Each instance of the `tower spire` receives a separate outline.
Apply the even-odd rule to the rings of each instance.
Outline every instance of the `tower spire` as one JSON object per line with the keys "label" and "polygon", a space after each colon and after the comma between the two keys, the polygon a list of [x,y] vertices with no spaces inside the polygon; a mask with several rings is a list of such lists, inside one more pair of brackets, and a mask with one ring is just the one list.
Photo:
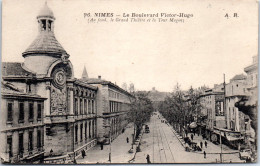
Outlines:
{"label": "tower spire", "polygon": [[87,70],[86,69],[85,64],[84,66],[83,73],[82,74],[82,78],[83,80],[87,80],[88,78]]}

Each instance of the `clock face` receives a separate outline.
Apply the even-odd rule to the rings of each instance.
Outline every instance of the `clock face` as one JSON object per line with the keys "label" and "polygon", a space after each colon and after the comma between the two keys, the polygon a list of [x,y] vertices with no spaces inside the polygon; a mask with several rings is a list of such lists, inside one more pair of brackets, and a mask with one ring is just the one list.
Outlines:
{"label": "clock face", "polygon": [[59,86],[60,87],[61,87],[65,84],[66,80],[66,76],[64,72],[65,71],[59,70],[61,71],[57,71],[54,76],[54,80],[55,84]]}

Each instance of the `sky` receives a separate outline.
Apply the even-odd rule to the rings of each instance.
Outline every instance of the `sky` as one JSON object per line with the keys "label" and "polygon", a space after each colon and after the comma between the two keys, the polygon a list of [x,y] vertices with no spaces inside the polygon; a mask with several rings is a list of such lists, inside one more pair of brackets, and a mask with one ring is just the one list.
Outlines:
{"label": "sky", "polygon": [[[70,56],[69,60],[73,63],[75,77],[80,78],[85,64],[89,77],[95,78],[99,76],[120,86],[125,82],[129,84],[134,83],[136,90],[151,90],[153,86],[160,91],[172,91],[177,82],[185,90],[191,86],[195,88],[204,85],[211,87],[223,82],[223,76],[225,72],[227,82],[237,74],[244,73],[244,68],[252,63],[252,57],[257,55],[258,24],[257,19],[257,2],[252,0],[243,0],[239,1],[231,0],[227,1],[221,0],[163,0],[159,1],[151,0],[107,0],[98,0],[94,1],[86,0],[47,0],[48,6],[53,12],[56,19],[54,25],[54,31],[57,39]],[[4,0],[2,6],[2,62],[24,62],[22,54],[37,36],[38,32],[37,16],[46,0]],[[125,13],[178,13],[193,14],[190,18],[184,19],[184,23],[158,22],[114,22],[88,23],[87,18],[84,18],[84,13],[108,13],[122,16]],[[235,12],[240,17],[231,17]],[[226,19],[227,12],[230,17]]]}

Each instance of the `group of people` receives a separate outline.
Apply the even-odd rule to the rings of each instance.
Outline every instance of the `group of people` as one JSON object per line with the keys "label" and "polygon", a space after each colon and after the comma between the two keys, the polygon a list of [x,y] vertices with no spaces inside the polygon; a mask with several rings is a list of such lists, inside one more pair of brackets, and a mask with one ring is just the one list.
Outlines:
{"label": "group of people", "polygon": [[[200,141],[200,146],[196,145],[194,149],[196,152],[196,150],[201,151],[202,151],[203,147],[203,143],[204,142]],[[194,138],[195,132],[193,136],[193,134],[191,134],[191,140],[193,141]],[[204,144],[207,149],[207,147],[208,144],[206,140],[204,143]],[[206,158],[206,151],[204,151],[203,153],[205,160]],[[198,135],[199,137],[199,134]]]}

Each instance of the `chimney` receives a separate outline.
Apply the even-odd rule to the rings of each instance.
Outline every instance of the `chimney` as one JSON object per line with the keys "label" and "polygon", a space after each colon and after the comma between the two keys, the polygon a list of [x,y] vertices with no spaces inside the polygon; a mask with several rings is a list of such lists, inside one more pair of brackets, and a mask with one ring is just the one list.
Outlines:
{"label": "chimney", "polygon": [[98,79],[102,80],[101,79],[101,76],[99,74]]}

